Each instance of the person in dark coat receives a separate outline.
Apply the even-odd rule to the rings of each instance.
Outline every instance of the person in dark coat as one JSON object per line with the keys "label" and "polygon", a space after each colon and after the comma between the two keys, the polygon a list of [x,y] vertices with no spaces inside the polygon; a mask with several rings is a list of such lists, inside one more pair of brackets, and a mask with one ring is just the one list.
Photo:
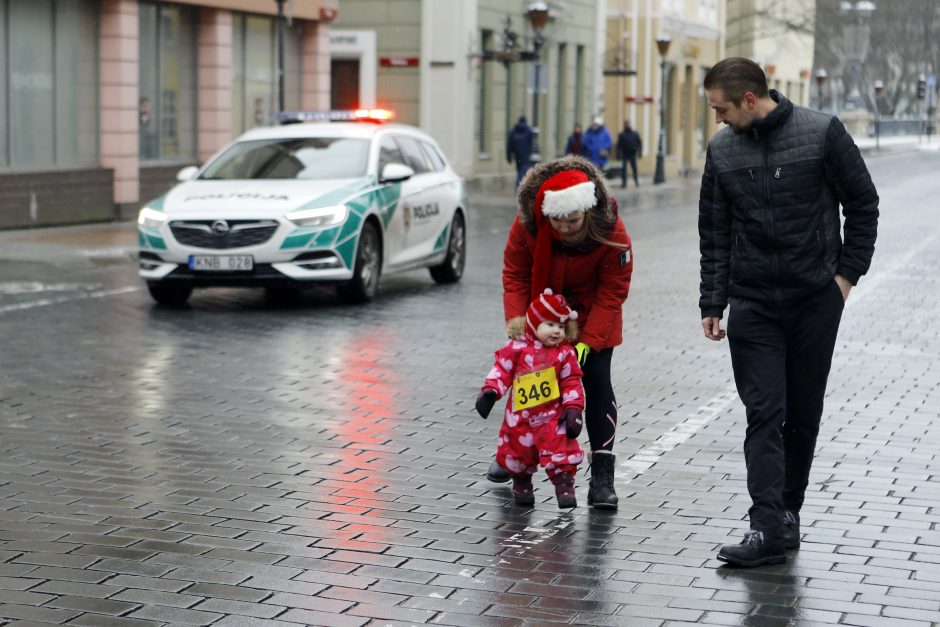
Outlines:
{"label": "person in dark coat", "polygon": [[515,161],[517,170],[516,187],[518,187],[520,182],[532,164],[531,160],[534,142],[534,131],[527,123],[526,116],[520,116],[516,124],[508,134],[506,145],[506,158],[508,163]]}
{"label": "person in dark coat", "polygon": [[633,177],[636,186],[638,186],[637,158],[642,156],[642,141],[637,131],[632,128],[629,121],[625,121],[622,130],[618,136],[616,147],[616,155],[618,159],[622,160],[621,172],[622,184],[623,189],[627,187],[627,164],[629,163],[632,169]]}
{"label": "person in dark coat", "polygon": [[[733,56],[714,65],[704,79],[705,92],[717,122],[728,125],[709,141],[699,203],[699,225],[701,260],[700,309],[704,336],[718,342],[727,335],[737,390],[746,409],[747,426],[744,441],[750,525],[741,544],[722,546],[717,559],[744,567],[786,562],[786,551],[800,548],[799,521],[813,459],[834,347],[845,302],[852,287],[869,270],[877,234],[879,197],[858,148],[838,117],[792,104],[776,90],[769,90],[763,68],[748,59]],[[726,333],[720,325],[724,309],[730,304]]]}
{"label": "person in dark coat", "polygon": [[587,156],[586,148],[583,143],[583,137],[582,126],[579,124],[575,124],[573,132],[568,138],[566,143],[565,154],[570,155]]}

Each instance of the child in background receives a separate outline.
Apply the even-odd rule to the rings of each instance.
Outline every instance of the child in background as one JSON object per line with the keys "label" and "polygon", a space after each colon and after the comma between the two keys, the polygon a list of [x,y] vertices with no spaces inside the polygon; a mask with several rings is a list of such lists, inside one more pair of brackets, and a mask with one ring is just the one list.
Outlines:
{"label": "child in background", "polygon": [[577,505],[574,487],[575,472],[585,455],[577,442],[583,423],[584,393],[581,381],[582,373],[572,341],[577,337],[576,312],[570,309],[564,298],[547,289],[527,308],[524,329],[509,329],[512,339],[496,353],[495,364],[488,375],[475,404],[477,410],[484,419],[488,416],[497,399],[510,390],[500,432],[496,461],[512,475],[514,501],[520,505],[534,505],[532,476],[541,465],[554,485],[559,508],[572,508]]}

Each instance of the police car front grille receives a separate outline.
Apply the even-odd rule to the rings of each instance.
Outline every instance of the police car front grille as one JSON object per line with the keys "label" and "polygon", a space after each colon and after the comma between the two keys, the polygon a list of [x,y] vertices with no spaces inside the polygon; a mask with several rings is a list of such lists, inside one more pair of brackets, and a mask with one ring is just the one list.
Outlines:
{"label": "police car front grille", "polygon": [[174,237],[181,245],[212,249],[229,249],[250,246],[264,243],[272,237],[278,226],[278,222],[271,220],[201,220],[199,221],[172,221],[169,226]]}

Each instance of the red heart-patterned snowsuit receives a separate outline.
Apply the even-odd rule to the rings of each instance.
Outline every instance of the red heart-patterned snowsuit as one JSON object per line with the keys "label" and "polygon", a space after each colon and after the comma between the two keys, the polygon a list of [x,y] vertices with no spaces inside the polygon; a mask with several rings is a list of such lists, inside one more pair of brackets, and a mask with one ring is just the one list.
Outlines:
{"label": "red heart-patterned snowsuit", "polygon": [[[514,475],[533,475],[539,466],[544,467],[551,480],[559,473],[575,473],[577,466],[584,459],[584,454],[576,439],[568,439],[564,423],[558,423],[564,409],[571,408],[584,411],[584,390],[581,382],[582,374],[574,348],[568,342],[549,348],[528,337],[523,340],[511,340],[495,353],[495,363],[484,384],[483,390],[494,390],[500,397],[509,392],[501,430],[496,458],[498,464]],[[553,368],[557,379],[559,398],[517,411],[513,407],[515,390],[512,383],[520,376]]]}

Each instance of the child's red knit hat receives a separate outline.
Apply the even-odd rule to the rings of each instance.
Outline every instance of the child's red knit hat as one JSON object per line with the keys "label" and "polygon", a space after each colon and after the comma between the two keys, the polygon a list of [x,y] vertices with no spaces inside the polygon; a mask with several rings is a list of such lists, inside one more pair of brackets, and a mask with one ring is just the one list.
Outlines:
{"label": "child's red knit hat", "polygon": [[529,306],[526,313],[526,326],[529,333],[535,338],[537,327],[544,321],[552,321],[564,324],[569,320],[576,320],[578,316],[577,312],[571,309],[562,295],[554,295],[551,289],[545,289]]}

